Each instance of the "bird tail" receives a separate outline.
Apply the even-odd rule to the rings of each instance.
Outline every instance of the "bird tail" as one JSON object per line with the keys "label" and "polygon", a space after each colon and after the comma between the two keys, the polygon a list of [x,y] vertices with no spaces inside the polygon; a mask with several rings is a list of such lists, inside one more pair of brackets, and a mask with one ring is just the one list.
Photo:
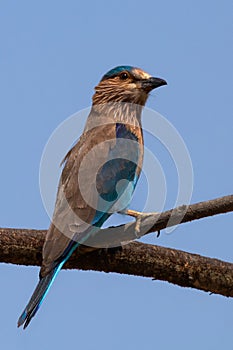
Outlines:
{"label": "bird tail", "polygon": [[52,270],[49,274],[44,277],[41,278],[36,287],[30,300],[21,315],[18,320],[18,327],[22,326],[24,324],[23,328],[25,329],[27,327],[31,320],[35,315],[42,303],[57,274],[60,270],[63,264],[64,263],[61,263]]}

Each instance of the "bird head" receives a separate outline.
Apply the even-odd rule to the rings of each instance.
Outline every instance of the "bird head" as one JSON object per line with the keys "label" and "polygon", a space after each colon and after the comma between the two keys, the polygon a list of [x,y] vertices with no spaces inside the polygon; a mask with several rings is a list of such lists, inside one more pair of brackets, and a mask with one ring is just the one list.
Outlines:
{"label": "bird head", "polygon": [[99,83],[95,88],[95,93],[93,97],[93,105],[100,104],[116,102],[120,102],[133,103],[139,105],[144,106],[148,97],[149,93],[154,89],[163,85],[167,85],[166,81],[160,78],[153,77],[149,74],[142,70],[142,69],[130,66],[119,66],[114,68],[109,71],[104,75]]}

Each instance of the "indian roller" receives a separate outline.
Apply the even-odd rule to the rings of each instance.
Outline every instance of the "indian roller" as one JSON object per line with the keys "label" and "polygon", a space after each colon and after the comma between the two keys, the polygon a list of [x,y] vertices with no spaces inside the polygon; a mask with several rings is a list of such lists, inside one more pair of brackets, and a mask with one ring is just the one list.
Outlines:
{"label": "indian roller", "polygon": [[126,209],[129,203],[141,172],[143,157],[143,135],[141,121],[141,114],[150,92],[154,89],[167,84],[165,80],[154,77],[139,68],[128,66],[118,66],[107,72],[96,86],[92,101],[92,106],[83,133],[78,141],[67,154],[63,162],[63,168],[58,187],[56,203],[52,221],[45,238],[42,255],[42,264],[39,275],[39,281],[27,305],[18,320],[18,326],[24,325],[25,329],[40,307],[49,289],[58,273],[75,249],[88,246],[88,239],[98,236],[98,231],[105,221],[115,212],[124,212],[136,217],[138,212]]}

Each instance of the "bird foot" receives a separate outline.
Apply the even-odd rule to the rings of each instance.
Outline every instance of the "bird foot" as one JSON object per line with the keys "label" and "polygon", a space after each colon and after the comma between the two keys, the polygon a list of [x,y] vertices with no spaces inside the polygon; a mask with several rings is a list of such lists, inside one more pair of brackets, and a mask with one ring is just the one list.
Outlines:
{"label": "bird foot", "polygon": [[[155,214],[159,214],[157,212],[149,213],[145,213],[129,209],[126,209],[118,213],[123,214],[131,216],[135,218],[136,219],[135,234],[137,238],[140,238],[142,236],[141,231],[141,223],[142,219]],[[159,237],[160,233],[160,231],[157,231],[157,237]]]}

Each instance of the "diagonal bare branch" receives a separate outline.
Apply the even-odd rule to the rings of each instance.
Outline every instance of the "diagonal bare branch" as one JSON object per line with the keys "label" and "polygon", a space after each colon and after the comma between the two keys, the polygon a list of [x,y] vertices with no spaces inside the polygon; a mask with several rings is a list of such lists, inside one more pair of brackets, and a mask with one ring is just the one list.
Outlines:
{"label": "diagonal bare branch", "polygon": [[102,246],[119,246],[121,243],[130,241],[149,233],[159,231],[166,228],[180,224],[219,214],[221,214],[233,211],[233,194],[219,198],[201,202],[190,205],[185,205],[160,213],[156,213],[144,214],[140,221],[139,231],[136,222],[105,229],[98,232],[98,241],[93,239],[93,241],[89,240],[88,245],[98,246],[98,242]]}

